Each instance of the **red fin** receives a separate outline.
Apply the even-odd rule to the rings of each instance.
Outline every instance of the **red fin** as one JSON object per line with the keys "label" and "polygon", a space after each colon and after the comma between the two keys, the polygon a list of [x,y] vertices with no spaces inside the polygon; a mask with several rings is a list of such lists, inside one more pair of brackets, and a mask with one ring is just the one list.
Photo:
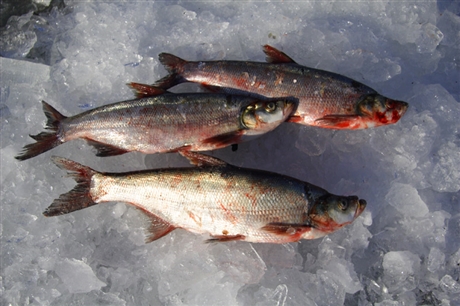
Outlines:
{"label": "red fin", "polygon": [[269,63],[295,63],[295,61],[284,53],[277,49],[269,45],[264,45],[263,48],[264,53],[267,55],[266,60]]}
{"label": "red fin", "polygon": [[167,53],[160,53],[159,56],[159,60],[165,67],[170,74],[155,82],[154,86],[166,89],[170,88],[185,81],[186,81],[181,75],[184,65],[188,62],[174,55]]}
{"label": "red fin", "polygon": [[77,184],[71,191],[61,195],[42,213],[47,217],[65,214],[98,204],[92,201],[92,199],[90,195],[91,181],[92,176],[97,173],[97,172],[90,168],[68,159],[54,156],[52,160],[58,167],[69,171],[69,175],[76,180]]}
{"label": "red fin", "polygon": [[42,132],[36,135],[31,135],[29,136],[38,142],[26,145],[23,149],[15,158],[22,161],[36,156],[49,150],[63,143],[59,138],[58,133],[60,122],[66,118],[50,105],[43,101],[42,100],[42,105],[44,113],[47,118],[45,129],[50,130],[50,132]]}
{"label": "red fin", "polygon": [[124,154],[129,152],[128,150],[124,149],[118,148],[114,146],[106,144],[92,140],[87,139],[88,144],[94,147],[97,151],[96,156],[101,157],[114,156]]}
{"label": "red fin", "polygon": [[227,235],[224,235],[220,236],[211,236],[214,238],[208,239],[204,242],[209,243],[220,242],[239,241],[244,240],[246,237],[243,235],[235,235],[231,236]]}
{"label": "red fin", "polygon": [[315,120],[315,126],[326,128],[339,129],[347,129],[360,128],[359,124],[362,118],[361,116],[357,115],[329,115]]}
{"label": "red fin", "polygon": [[[298,224],[278,223],[270,223],[261,228],[262,230],[278,235],[287,236],[291,236],[297,238],[297,240],[301,238],[299,237],[304,233],[311,230],[312,227],[310,225],[302,224]],[[292,240],[295,241],[296,239]]]}
{"label": "red fin", "polygon": [[179,151],[180,154],[188,159],[190,162],[192,164],[199,167],[206,166],[223,166],[227,165],[227,163],[217,158],[206,155],[200,153],[189,151]]}
{"label": "red fin", "polygon": [[240,142],[241,136],[243,135],[243,131],[239,131],[237,132],[233,132],[219,135],[206,139],[202,141],[204,144],[212,144],[219,148],[224,147]]}
{"label": "red fin", "polygon": [[286,122],[299,123],[303,122],[303,118],[300,116],[290,116],[286,121]]}
{"label": "red fin", "polygon": [[150,225],[148,229],[148,233],[145,242],[149,243],[158,239],[166,235],[175,229],[177,227],[175,227],[166,221],[155,215],[143,209],[140,209],[149,217]]}
{"label": "red fin", "polygon": [[136,97],[140,99],[141,98],[147,97],[156,96],[166,93],[167,91],[161,88],[150,85],[132,82],[127,84],[128,86],[132,88],[135,92]]}

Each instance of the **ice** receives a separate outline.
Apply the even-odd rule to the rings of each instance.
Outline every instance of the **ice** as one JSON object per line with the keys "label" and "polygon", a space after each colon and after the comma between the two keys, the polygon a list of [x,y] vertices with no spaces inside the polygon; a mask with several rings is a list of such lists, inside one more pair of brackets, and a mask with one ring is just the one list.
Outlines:
{"label": "ice", "polygon": [[418,256],[408,251],[393,251],[385,254],[382,265],[384,275],[383,280],[388,289],[388,293],[399,293],[413,290],[416,286],[420,264],[420,260]]}
{"label": "ice", "polygon": [[[460,305],[460,168],[460,130],[459,51],[460,7],[456,1],[354,1],[282,1],[248,2],[172,1],[60,1],[34,0],[15,11],[9,6],[4,6],[11,16],[0,32],[0,84],[1,242],[0,305],[42,305],[96,304],[128,305]],[[66,143],[38,157],[22,162],[12,159],[23,146],[34,141],[27,135],[41,133],[46,119],[39,101],[45,100],[67,116],[104,104],[133,98],[132,92],[125,84],[131,81],[150,84],[167,74],[158,60],[159,52],[170,52],[189,60],[266,60],[261,47],[265,44],[272,44],[301,64],[338,73],[362,82],[388,97],[409,102],[410,106],[405,116],[395,125],[365,130],[339,131],[285,124],[271,133],[239,146],[235,153],[228,147],[211,154],[238,166],[274,171],[313,183],[335,194],[357,195],[368,202],[366,210],[355,222],[324,238],[285,245],[250,244],[246,243],[205,244],[206,235],[198,235],[179,229],[151,244],[144,244],[147,221],[141,212],[124,203],[103,204],[64,216],[45,218],[41,213],[59,195],[73,188],[75,182],[48,160],[51,154],[70,158],[101,171],[128,171],[156,168],[191,166],[178,154],[147,155],[131,154],[98,159],[91,148],[82,141]],[[201,91],[194,84],[182,84],[172,91]]]}
{"label": "ice", "polygon": [[89,292],[93,290],[97,290],[106,285],[105,283],[100,281],[96,276],[93,271],[91,267],[84,262],[80,260],[72,259],[66,259],[61,262],[57,263],[55,269],[56,274],[59,276],[70,293],[84,293]]}
{"label": "ice", "polygon": [[392,184],[392,185],[387,194],[386,199],[391,206],[395,207],[399,211],[407,216],[419,217],[423,217],[429,211],[427,206],[420,197],[416,189],[409,185],[396,182]]}

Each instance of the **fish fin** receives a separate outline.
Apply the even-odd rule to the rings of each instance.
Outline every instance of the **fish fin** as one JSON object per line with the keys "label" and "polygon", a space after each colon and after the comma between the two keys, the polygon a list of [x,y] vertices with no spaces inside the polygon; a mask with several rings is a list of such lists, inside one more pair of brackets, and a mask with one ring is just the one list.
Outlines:
{"label": "fish fin", "polygon": [[62,120],[66,118],[50,105],[44,101],[42,101],[42,105],[44,113],[47,119],[45,129],[50,130],[49,132],[42,132],[36,135],[30,135],[30,137],[37,141],[37,142],[24,146],[22,150],[15,158],[22,161],[36,156],[49,150],[63,143],[59,138],[58,132],[59,126]]}
{"label": "fish fin", "polygon": [[187,61],[180,58],[174,55],[167,53],[160,53],[159,56],[159,61],[162,63],[169,74],[161,79],[154,83],[154,86],[164,89],[168,89],[174,86],[186,81],[181,75],[183,68]]}
{"label": "fish fin", "polygon": [[200,86],[206,90],[206,91],[214,93],[226,93],[226,90],[227,88],[216,86],[205,84],[200,84]]}
{"label": "fish fin", "polygon": [[217,158],[206,155],[200,153],[189,151],[184,150],[180,150],[179,153],[190,161],[190,163],[194,165],[199,167],[206,166],[224,166],[228,164],[224,161]]}
{"label": "fish fin", "polygon": [[303,118],[301,116],[297,116],[293,115],[294,116],[290,116],[286,121],[287,122],[295,123],[299,123],[303,122]]}
{"label": "fish fin", "polygon": [[133,89],[137,98],[140,99],[140,98],[156,96],[166,93],[167,93],[167,91],[161,88],[150,85],[132,82],[126,84]]}
{"label": "fish fin", "polygon": [[206,139],[202,141],[202,143],[207,144],[211,144],[219,148],[231,145],[237,143],[241,141],[241,136],[242,136],[244,132],[240,130],[241,131],[227,133],[211,137]]}
{"label": "fish fin", "polygon": [[326,128],[340,129],[345,128],[349,128],[354,125],[356,125],[356,121],[358,121],[362,119],[362,117],[358,115],[328,115],[326,116],[315,120],[315,126]]}
{"label": "fish fin", "polygon": [[286,236],[290,236],[294,237],[299,236],[299,240],[302,234],[306,232],[311,230],[312,226],[307,224],[299,224],[279,223],[269,223],[261,228],[261,230],[269,232],[278,235]]}
{"label": "fish fin", "polygon": [[225,242],[234,241],[238,241],[245,240],[246,237],[243,235],[238,234],[240,235],[235,235],[229,236],[231,235],[212,236],[212,238],[205,241],[206,243]]}
{"label": "fish fin", "polygon": [[124,149],[118,148],[114,146],[106,144],[92,140],[87,139],[88,144],[94,147],[97,151],[96,156],[101,157],[114,156],[124,154],[129,152],[130,151]]}
{"label": "fish fin", "polygon": [[42,213],[47,217],[61,215],[92,206],[97,204],[92,199],[90,194],[91,182],[92,176],[98,172],[90,168],[73,161],[61,157],[53,156],[52,161],[60,168],[68,171],[68,176],[72,177],[78,184],[70,191],[61,195]]}
{"label": "fish fin", "polygon": [[177,227],[175,227],[166,221],[159,217],[145,210],[141,209],[144,213],[148,216],[150,225],[148,229],[147,230],[147,236],[145,240],[145,243],[149,243],[158,239],[166,235],[175,229]]}
{"label": "fish fin", "polygon": [[296,63],[294,60],[284,53],[277,49],[269,45],[264,45],[263,47],[263,51],[266,55],[266,61],[269,63],[279,64],[280,63]]}

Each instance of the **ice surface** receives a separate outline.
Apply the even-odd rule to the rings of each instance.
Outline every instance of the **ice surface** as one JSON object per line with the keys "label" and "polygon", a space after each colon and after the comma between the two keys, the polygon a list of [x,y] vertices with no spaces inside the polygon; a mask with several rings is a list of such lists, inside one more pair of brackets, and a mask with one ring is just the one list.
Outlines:
{"label": "ice surface", "polygon": [[[460,140],[460,103],[458,54],[460,47],[460,5],[454,1],[347,1],[245,1],[222,2],[200,1],[91,1],[65,0],[62,6],[12,17],[0,32],[0,71],[1,253],[0,304],[25,305],[111,304],[117,305],[460,305]],[[210,153],[235,165],[278,172],[310,182],[337,194],[356,195],[367,200],[367,209],[354,223],[322,239],[284,245],[272,245],[241,243],[205,244],[203,237],[179,229],[151,244],[144,243],[147,222],[140,212],[122,203],[106,204],[59,217],[45,218],[41,213],[54,199],[74,186],[74,182],[50,162],[50,155],[64,156],[102,171],[129,171],[150,168],[189,166],[188,162],[176,154],[153,155],[131,154],[107,158],[96,158],[92,149],[82,141],[67,143],[30,160],[18,162],[12,157],[26,144],[33,141],[27,135],[41,133],[45,120],[39,101],[45,100],[65,115],[73,115],[96,106],[132,98],[127,82],[152,83],[167,73],[156,58],[160,52],[170,52],[190,60],[265,60],[261,47],[271,43],[302,64],[339,73],[365,83],[388,97],[409,102],[411,107],[397,125],[358,131],[335,131],[285,124],[271,133],[251,142],[241,144],[235,153],[229,148]],[[200,91],[198,86],[186,84],[173,91]],[[35,6],[50,5],[50,1],[34,0]]]}

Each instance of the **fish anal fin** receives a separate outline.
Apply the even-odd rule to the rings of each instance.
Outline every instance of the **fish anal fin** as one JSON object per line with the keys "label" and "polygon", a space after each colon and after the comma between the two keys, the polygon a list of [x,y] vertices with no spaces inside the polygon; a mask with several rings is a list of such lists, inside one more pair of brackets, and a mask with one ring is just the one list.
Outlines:
{"label": "fish anal fin", "polygon": [[202,167],[203,166],[224,166],[228,164],[226,162],[214,157],[195,152],[183,150],[180,150],[179,153],[190,161],[190,163],[196,166]]}
{"label": "fish anal fin", "polygon": [[246,237],[243,235],[239,234],[237,235],[226,235],[212,236],[212,238],[205,241],[206,243],[223,242],[238,241],[245,240]]}
{"label": "fish anal fin", "polygon": [[263,47],[263,51],[266,55],[266,61],[269,63],[279,64],[280,63],[296,63],[294,60],[284,53],[277,49],[269,45],[264,45]]}
{"label": "fish anal fin", "polygon": [[161,88],[151,85],[144,84],[132,82],[127,84],[128,86],[132,88],[135,92],[136,97],[140,99],[140,98],[156,96],[166,93],[167,91]]}
{"label": "fish anal fin", "polygon": [[358,115],[329,115],[315,120],[315,126],[326,128],[339,129],[347,129],[360,128],[360,122],[362,121],[362,117]]}
{"label": "fish anal fin", "polygon": [[146,236],[145,243],[149,243],[158,239],[166,235],[175,229],[177,227],[175,227],[166,221],[152,213],[146,210],[139,208],[149,219],[149,227],[148,227]]}
{"label": "fish anal fin", "polygon": [[97,151],[96,156],[101,157],[114,156],[124,154],[130,152],[127,150],[123,149],[110,145],[99,142],[93,140],[87,139],[88,144],[94,147]]}
{"label": "fish anal fin", "polygon": [[313,228],[310,225],[306,224],[300,224],[278,223],[269,223],[261,228],[261,230],[277,235],[293,237],[293,241],[299,240],[304,233],[309,231]]}

